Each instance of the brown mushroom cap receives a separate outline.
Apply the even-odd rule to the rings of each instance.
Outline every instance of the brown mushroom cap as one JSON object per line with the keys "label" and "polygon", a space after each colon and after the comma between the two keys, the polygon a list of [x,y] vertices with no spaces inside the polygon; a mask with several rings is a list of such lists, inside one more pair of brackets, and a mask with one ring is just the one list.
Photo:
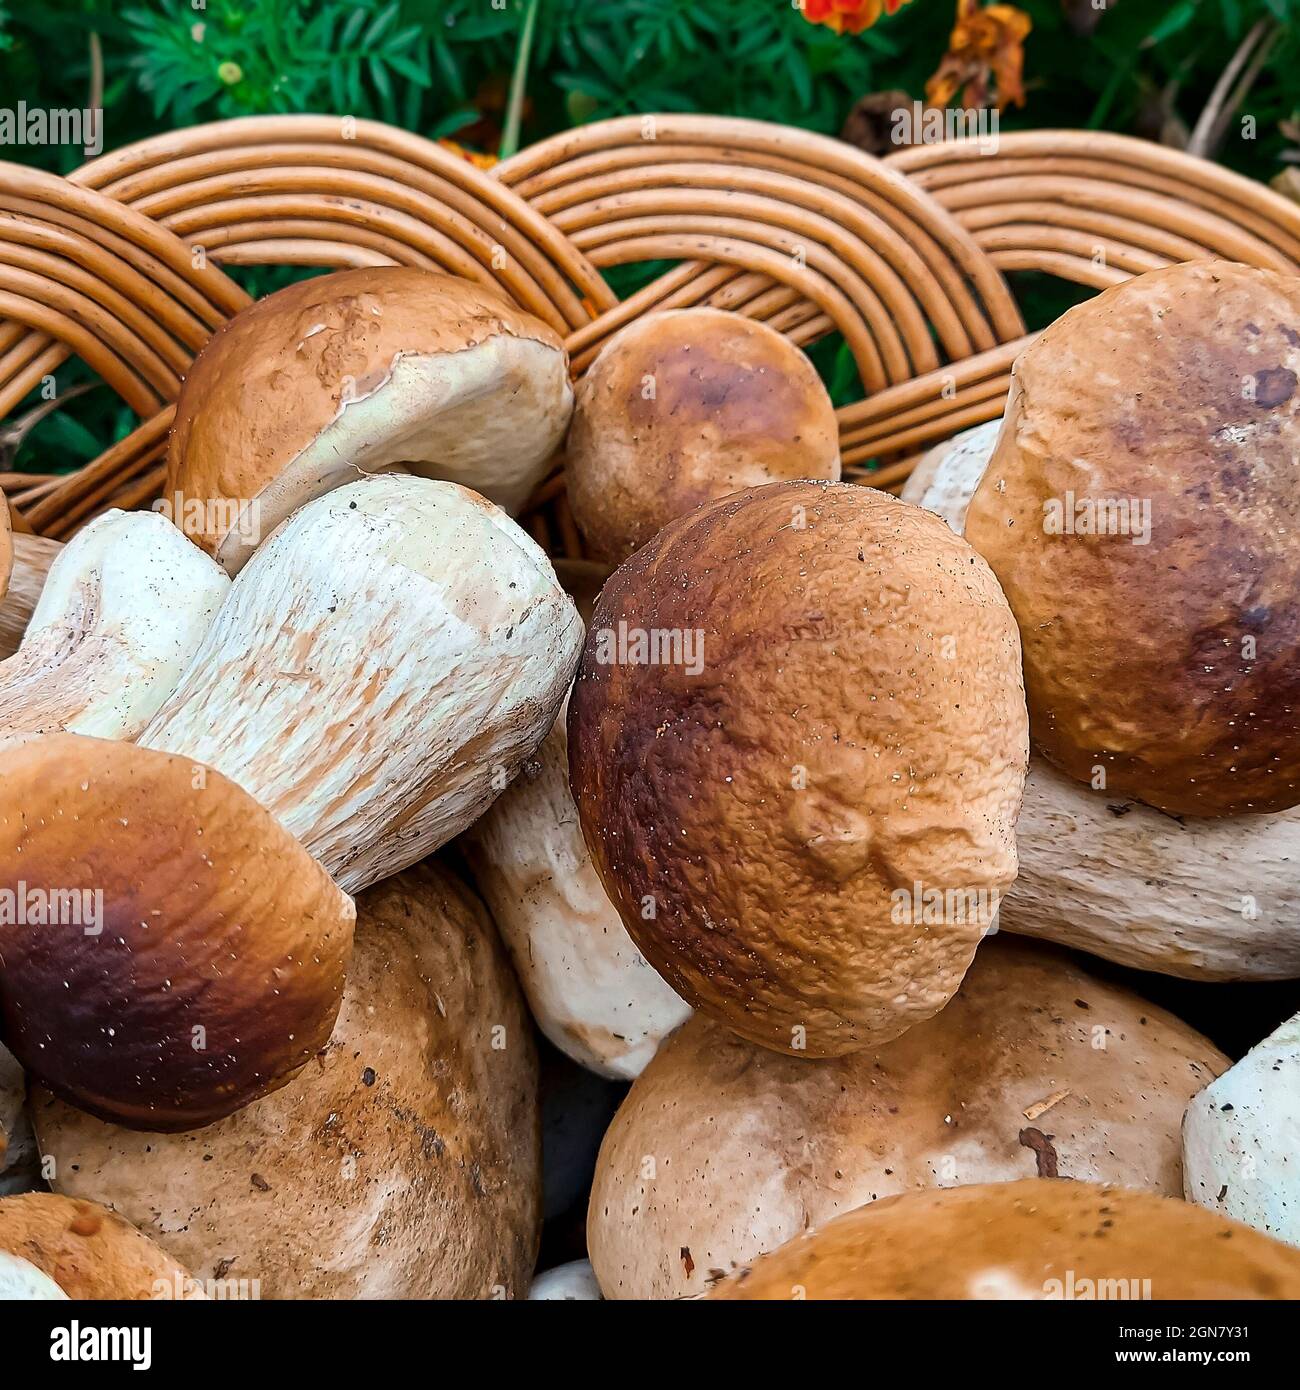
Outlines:
{"label": "brown mushroom cap", "polygon": [[879,1049],[810,1064],[756,1047],[697,1015],[672,1035],[633,1085],[605,1136],[592,1189],[587,1227],[591,1260],[607,1297],[640,1299],[691,1296],[804,1231],[872,1200],[913,1190],[1051,1175],[1182,1195],[1180,1127],[1187,1103],[1229,1065],[1229,1059],[1186,1024],[1128,991],[1090,976],[1064,953],[996,937],[983,944],[958,993],[939,1014]]}
{"label": "brown mushroom cap", "polygon": [[830,397],[808,358],[786,338],[765,324],[717,309],[692,308],[648,314],[619,331],[604,347],[579,386],[565,451],[567,490],[574,517],[593,554],[612,563],[623,560],[671,520],[703,503],[747,487],[791,479],[839,480],[838,426]]}
{"label": "brown mushroom cap", "polygon": [[536,1260],[541,1204],[536,1062],[531,1030],[516,984],[482,905],[452,874],[431,862],[390,879],[359,897],[356,939],[337,1025],[327,1047],[287,1086],[201,1131],[174,1135],[136,1133],[99,1122],[39,1091],[33,1101],[42,1150],[54,1158],[55,1185],[63,1192],[109,1202],[202,1277],[259,1281],[262,1297],[357,1298],[488,1298],[496,1287],[523,1298]]}
{"label": "brown mushroom cap", "polygon": [[1221,262],[1199,262],[1142,274],[1067,312],[1031,344],[1016,362],[1005,427],[967,515],[966,536],[994,568],[1020,625],[1033,738],[1046,757],[1071,776],[1096,785],[1094,768],[1104,769],[1106,791],[1135,797],[1171,814],[1212,815],[1281,811],[1300,802],[1300,496],[1294,460],[1300,452],[1300,278]]}
{"label": "brown mushroom cap", "polygon": [[202,1292],[194,1286],[187,1271],[159,1246],[117,1214],[93,1202],[42,1192],[0,1197],[0,1249],[26,1260],[56,1282],[72,1300],[144,1300],[156,1298],[203,1298]]}
{"label": "brown mushroom cap", "polygon": [[0,1034],[29,1074],[89,1113],[133,1127],[172,1131],[209,1123],[283,1084],[327,1041],[337,1012],[352,935],[354,906],[295,839],[233,782],[189,760],[112,741],[55,734],[8,746],[0,773],[0,879],[27,908],[0,917]]}
{"label": "brown mushroom cap", "polygon": [[[1015,622],[986,564],[937,517],[876,491],[847,484],[775,483],[710,503],[667,526],[613,575],[601,592],[569,709],[571,781],[592,859],[634,942],[683,998],[759,1044],[807,1056],[838,1055],[889,1040],[941,1009],[964,975],[999,895],[1016,876],[1013,828],[1027,762],[1027,730]],[[937,891],[974,906],[938,924],[913,910],[915,893]],[[637,635],[667,634],[652,653]]]}
{"label": "brown mushroom cap", "polygon": [[[261,299],[224,324],[195,359],[181,391],[169,444],[166,495],[177,524],[232,571],[238,571],[259,541],[302,504],[360,475],[403,465],[422,475],[462,483],[514,512],[526,501],[563,436],[573,406],[566,354],[557,333],[495,291],[474,282],[406,266],[348,270],[303,281]],[[225,500],[243,507],[238,521],[210,503]]]}
{"label": "brown mushroom cap", "polygon": [[1081,1182],[1030,1179],[1019,1182],[952,1188],[885,1199],[853,1211],[757,1260],[751,1269],[721,1282],[709,1297],[729,1300],[840,1299],[1069,1299],[1122,1298],[1235,1300],[1300,1298],[1300,1252],[1178,1199]]}

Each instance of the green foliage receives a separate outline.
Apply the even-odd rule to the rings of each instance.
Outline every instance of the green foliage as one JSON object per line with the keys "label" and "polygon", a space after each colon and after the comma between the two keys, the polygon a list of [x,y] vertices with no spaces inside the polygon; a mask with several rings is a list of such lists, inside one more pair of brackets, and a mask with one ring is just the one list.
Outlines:
{"label": "green foliage", "polygon": [[[102,46],[106,148],[194,122],[272,112],[321,111],[382,119],[433,138],[452,136],[481,149],[495,149],[506,123],[505,95],[527,6],[524,0],[43,0],[26,4],[0,0],[0,103],[79,108],[93,88],[92,35]],[[760,118],[835,134],[859,96],[898,88],[920,98],[947,45],[955,0],[917,0],[857,37],[805,22],[792,0],[541,0],[526,81],[524,144],[581,122],[646,111],[703,111]],[[1215,156],[1254,177],[1271,178],[1287,145],[1278,124],[1300,112],[1300,0],[1106,0],[1098,15],[1091,0],[1017,0],[1035,26],[1025,48],[1026,107],[1003,115],[1003,129],[1061,126],[1118,130],[1171,140],[1192,129],[1239,43],[1263,19],[1277,21],[1279,33]],[[75,462],[131,427],[131,416],[100,388],[42,422],[18,456],[23,467]],[[1074,293],[1045,277],[1017,277],[1032,322],[1046,322]],[[818,347],[815,357],[840,400],[853,395],[851,360],[834,340]],[[16,156],[67,173],[83,159],[78,149],[22,149]],[[239,276],[254,293],[264,293],[295,273],[256,269]],[[641,283],[646,268],[620,270],[619,285]],[[72,362],[60,374],[61,386],[84,378]],[[1075,26],[1095,20],[1087,36]]]}

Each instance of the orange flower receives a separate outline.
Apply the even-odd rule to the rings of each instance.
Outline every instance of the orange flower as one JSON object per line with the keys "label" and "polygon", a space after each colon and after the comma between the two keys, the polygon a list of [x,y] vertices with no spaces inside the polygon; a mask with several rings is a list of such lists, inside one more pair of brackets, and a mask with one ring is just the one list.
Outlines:
{"label": "orange flower", "polygon": [[799,0],[799,7],[807,21],[828,26],[837,33],[859,33],[875,24],[883,14],[895,14],[908,0]]}
{"label": "orange flower", "polygon": [[497,156],[473,151],[449,139],[443,138],[436,141],[440,146],[482,170],[489,170],[499,161]]}
{"label": "orange flower", "polygon": [[1023,43],[1033,27],[1030,17],[1014,5],[997,3],[981,7],[978,0],[958,0],[956,20],[947,53],[926,87],[927,100],[932,106],[948,107],[960,93],[960,105],[967,109],[986,107],[991,101],[999,111],[1009,104],[1024,106],[1023,73]]}

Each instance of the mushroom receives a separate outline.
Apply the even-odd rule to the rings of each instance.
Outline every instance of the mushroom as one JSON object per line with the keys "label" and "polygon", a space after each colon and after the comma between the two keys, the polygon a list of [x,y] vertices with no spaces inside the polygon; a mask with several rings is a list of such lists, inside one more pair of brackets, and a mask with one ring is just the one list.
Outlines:
{"label": "mushroom", "polygon": [[633,940],[682,997],[755,1043],[804,1056],[833,1056],[880,1044],[939,1011],[956,989],[1016,870],[1013,827],[1024,778],[1028,734],[1014,620],[986,565],[936,517],[879,492],[843,484],[779,483],[725,497],[671,523],[616,572],[601,592],[568,713],[571,783],[593,861]]}
{"label": "mushroom", "polygon": [[1012,1183],[963,1187],[888,1198],[853,1211],[757,1260],[750,1269],[724,1281],[709,1296],[726,1300],[805,1299],[1032,1300],[1223,1300],[1300,1298],[1300,1253],[1244,1227],[1178,1200],[1147,1193],[1080,1182],[1028,1180]]}
{"label": "mushroom", "polygon": [[86,526],[55,557],[17,652],[0,664],[0,737],[64,730],[107,738],[130,738],[137,735],[175,687],[231,585],[218,566],[157,514],[109,511]]}
{"label": "mushroom", "polygon": [[1173,814],[1207,816],[1281,812],[1300,803],[1300,510],[1291,461],[1300,450],[1299,278],[1220,261],[1162,268],[1128,280],[1067,312],[1031,343],[1016,361],[1004,429],[967,515],[966,535],[995,571],[1022,630],[1026,687],[1034,742],[1049,761],[1077,780]]}
{"label": "mushroom", "polygon": [[1186,1198],[1293,1245],[1300,1245],[1300,1017],[1297,1013],[1191,1101],[1184,1123],[1184,1181]]}
{"label": "mushroom", "polygon": [[535,1260],[542,1216],[536,1061],[529,1022],[507,962],[481,905],[448,871],[431,862],[383,882],[359,898],[356,941],[337,1024],[329,1042],[299,1075],[277,1092],[198,1132],[169,1135],[136,1133],[97,1121],[42,1092],[33,1100],[37,1128],[59,1192],[110,1204],[203,1279],[257,1280],[264,1298],[481,1298],[524,1295]]}
{"label": "mushroom", "polygon": [[[141,1300],[175,1298],[202,1299],[205,1295],[182,1266],[120,1216],[95,1203],[48,1193],[31,1193],[0,1198],[0,1251],[32,1266],[72,1300]],[[27,1276],[38,1297],[58,1297]],[[0,1272],[0,1297],[4,1277]]]}
{"label": "mushroom", "polygon": [[0,1301],[46,1301],[65,1300],[69,1297],[56,1282],[29,1261],[0,1250]]}
{"label": "mushroom", "polygon": [[528,1296],[528,1301],[602,1301],[602,1295],[594,1276],[590,1262],[586,1260],[576,1260],[550,1269],[539,1275],[532,1283]]}
{"label": "mushroom", "polygon": [[493,289],[465,280],[410,267],[374,267],[339,272],[302,281],[259,300],[222,325],[195,359],[179,396],[168,452],[165,502],[178,525],[233,574],[245,564],[262,538],[304,504],[359,475],[397,468],[466,484],[513,513],[524,505],[563,436],[573,406],[566,353],[556,332]]}
{"label": "mushroom", "polygon": [[644,315],[613,335],[580,384],[565,452],[567,491],[574,518],[591,552],[601,560],[619,563],[673,519],[705,502],[751,486],[792,479],[838,480],[840,476],[838,425],[830,397],[808,358],[786,338],[766,324],[713,308],[687,308]]}
{"label": "mushroom", "polygon": [[113,741],[59,734],[28,738],[7,748],[0,776],[0,1033],[28,1074],[89,1113],[133,1127],[172,1131],[207,1124],[283,1084],[326,1043],[337,1012],[354,920],[354,906],[295,840],[243,790],[217,772],[184,759]]}
{"label": "mushroom", "polygon": [[670,1037],[634,1085],[605,1136],[590,1197],[587,1227],[589,1254],[606,1297],[625,1299],[690,1297],[803,1231],[867,1202],[913,1190],[1053,1175],[1182,1195],[1180,1128],[1185,1104],[1230,1061],[1192,1028],[1125,989],[1099,980],[1058,951],[998,936],[982,945],[959,991],[939,1014],[878,1049],[811,1064],[756,1047],[698,1015]]}
{"label": "mushroom", "polygon": [[60,542],[44,537],[19,533],[12,537],[13,553],[13,568],[9,577],[8,590],[0,601],[0,660],[10,657],[19,647],[40,597],[50,567],[63,548]]}
{"label": "mushroom", "polygon": [[1000,418],[961,433],[935,446],[927,452],[909,477],[901,492],[902,500],[914,503],[939,516],[959,535],[964,534],[966,511],[987,467],[1003,423]]}
{"label": "mushroom", "polygon": [[139,743],[212,766],[243,787],[312,853],[351,893],[424,857],[473,822],[508,784],[548,731],[569,684],[581,645],[581,621],[540,548],[498,508],[459,485],[387,474],[359,481],[306,504],[267,541],[240,575],[179,686],[140,736]]}
{"label": "mushroom", "polygon": [[11,574],[14,565],[14,550],[9,505],[2,491],[0,491],[0,602],[5,599],[10,582]]}
{"label": "mushroom", "polygon": [[[621,1079],[635,1078],[654,1054],[659,1042],[688,1016],[691,1010],[640,954],[603,887],[585,843],[568,781],[567,696],[552,729],[518,778],[462,837],[461,846],[508,949],[534,1018],[547,1038],[576,1062],[604,1076]],[[606,569],[575,571],[571,564],[557,567],[557,573],[577,599],[580,613],[587,620]]]}
{"label": "mushroom", "polygon": [[999,923],[1001,929],[1056,941],[1129,966],[1199,980],[1274,980],[1300,977],[1300,877],[1300,811],[1228,817],[1172,817],[1131,799],[1088,789],[1035,756],[1031,757],[1020,817],[1016,829],[1020,874],[1003,900]]}
{"label": "mushroom", "polygon": [[[998,925],[1004,930],[1059,942],[1126,965],[1199,980],[1260,980],[1300,978],[1300,936],[1292,926],[1300,912],[1300,887],[1291,866],[1300,859],[1300,811],[1222,817],[1166,815],[1130,798],[1093,790],[1060,772],[1032,753],[1016,832],[1020,874],[1004,898]],[[912,500],[944,517],[959,534],[964,530],[965,511],[993,449],[997,423],[970,431],[931,452],[932,470],[916,484]]]}

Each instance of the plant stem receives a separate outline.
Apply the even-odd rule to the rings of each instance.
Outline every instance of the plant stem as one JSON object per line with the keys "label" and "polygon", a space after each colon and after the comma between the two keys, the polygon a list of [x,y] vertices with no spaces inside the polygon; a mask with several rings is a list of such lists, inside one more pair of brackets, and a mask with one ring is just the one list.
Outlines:
{"label": "plant stem", "polygon": [[528,0],[528,6],[516,56],[509,93],[506,120],[498,156],[504,160],[515,154],[519,150],[523,106],[525,97],[528,67],[540,0]]}
{"label": "plant stem", "polygon": [[[1259,20],[1247,34],[1219,78],[1208,102],[1198,120],[1187,145],[1187,152],[1205,158],[1211,157],[1217,144],[1222,138],[1226,124],[1245,97],[1272,49],[1281,30],[1269,16]],[[1244,67],[1246,71],[1244,80],[1233,89]]]}

